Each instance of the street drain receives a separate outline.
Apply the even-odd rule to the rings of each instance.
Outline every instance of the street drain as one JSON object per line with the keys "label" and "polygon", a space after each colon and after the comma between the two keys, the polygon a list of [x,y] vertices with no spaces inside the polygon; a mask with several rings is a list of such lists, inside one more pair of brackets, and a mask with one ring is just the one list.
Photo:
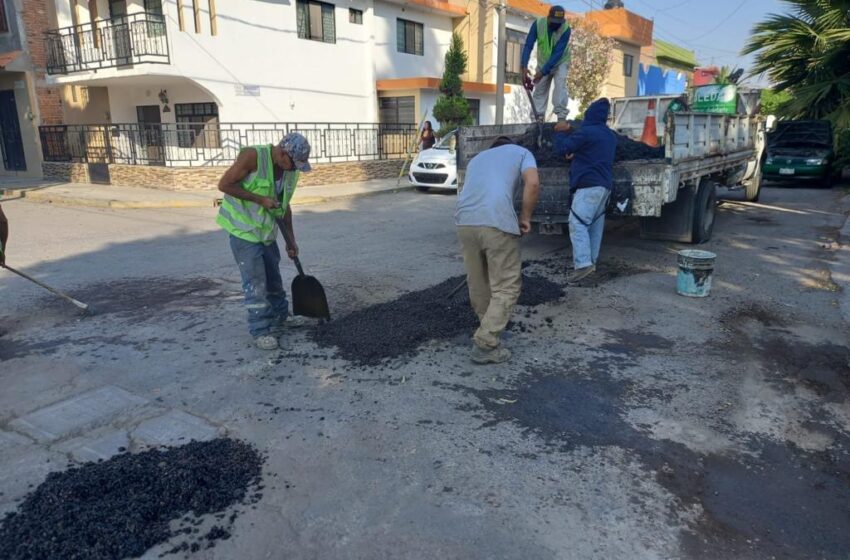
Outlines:
{"label": "street drain", "polygon": [[[0,520],[0,558],[11,560],[55,558],[105,560],[140,556],[153,546],[180,535],[190,535],[196,532],[193,527],[202,523],[200,516],[223,511],[234,504],[258,501],[263,459],[251,445],[232,439],[221,438],[206,442],[194,442],[175,448],[149,450],[136,454],[125,453],[97,463],[88,463],[63,472],[51,473],[16,509]],[[216,540],[230,537],[229,532],[220,528],[196,538],[196,542],[186,545],[192,549],[212,546]],[[169,525],[179,519],[181,527],[174,529]],[[235,511],[230,517],[231,523],[236,517]]]}

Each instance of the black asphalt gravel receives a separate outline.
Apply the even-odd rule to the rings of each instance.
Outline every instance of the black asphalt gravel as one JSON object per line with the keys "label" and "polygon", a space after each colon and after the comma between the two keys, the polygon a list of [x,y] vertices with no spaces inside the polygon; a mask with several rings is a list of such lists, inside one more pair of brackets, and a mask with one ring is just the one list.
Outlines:
{"label": "black asphalt gravel", "polygon": [[[199,516],[220,512],[235,504],[258,499],[259,494],[253,490],[259,484],[263,459],[251,445],[232,439],[220,438],[209,442],[194,442],[175,448],[149,450],[135,454],[125,453],[97,463],[89,463],[61,472],[51,473],[19,506],[0,521],[0,558],[7,560],[107,560],[140,556],[153,546],[177,536],[192,533],[186,526],[172,531],[170,522],[182,518],[183,524],[200,524]],[[218,539],[230,538],[230,533],[221,527],[199,538],[207,548]]]}
{"label": "black asphalt gravel", "polygon": [[[407,293],[394,300],[371,306],[320,326],[313,335],[317,343],[326,347],[336,347],[340,357],[362,365],[376,365],[386,360],[412,354],[422,344],[431,340],[447,340],[463,334],[472,335],[479,323],[471,308],[466,288],[461,289],[453,298],[447,299],[448,294],[463,280],[464,276],[458,276],[426,289]],[[524,275],[519,305],[533,306],[558,299],[564,294],[562,287],[542,277]]]}

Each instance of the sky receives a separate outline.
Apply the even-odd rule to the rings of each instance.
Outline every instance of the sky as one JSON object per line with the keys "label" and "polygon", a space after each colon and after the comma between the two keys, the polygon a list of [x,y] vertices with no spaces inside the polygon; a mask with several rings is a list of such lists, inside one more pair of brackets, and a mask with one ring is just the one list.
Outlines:
{"label": "sky", "polygon": [[[696,52],[698,62],[702,65],[724,65],[744,68],[747,73],[751,65],[752,57],[742,57],[739,53],[746,43],[754,24],[764,19],[766,13],[786,13],[788,4],[779,0],[623,0],[624,6],[629,10],[654,21],[654,36]],[[601,9],[606,0],[561,0],[565,10],[581,13],[594,9]],[[765,85],[766,79],[752,79],[746,80],[753,85]],[[557,0],[547,0],[552,4]]]}

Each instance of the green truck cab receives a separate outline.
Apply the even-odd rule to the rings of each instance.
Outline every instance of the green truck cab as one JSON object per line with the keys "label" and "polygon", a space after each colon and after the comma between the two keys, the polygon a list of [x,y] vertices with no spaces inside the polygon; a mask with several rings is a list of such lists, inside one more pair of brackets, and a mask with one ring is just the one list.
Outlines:
{"label": "green truck cab", "polygon": [[827,187],[831,185],[832,165],[834,158],[832,129],[830,122],[823,120],[792,120],[790,121],[777,121],[776,128],[767,134],[767,147],[762,166],[763,179],[774,181],[800,181],[813,182]]}

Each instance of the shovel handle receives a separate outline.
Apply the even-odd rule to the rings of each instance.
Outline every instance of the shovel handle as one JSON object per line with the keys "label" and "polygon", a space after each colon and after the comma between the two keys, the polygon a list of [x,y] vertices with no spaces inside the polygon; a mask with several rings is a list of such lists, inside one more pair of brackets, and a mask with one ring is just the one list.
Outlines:
{"label": "shovel handle", "polygon": [[292,258],[297,268],[299,275],[300,276],[304,276],[304,273],[299,257],[295,256],[297,257]]}

